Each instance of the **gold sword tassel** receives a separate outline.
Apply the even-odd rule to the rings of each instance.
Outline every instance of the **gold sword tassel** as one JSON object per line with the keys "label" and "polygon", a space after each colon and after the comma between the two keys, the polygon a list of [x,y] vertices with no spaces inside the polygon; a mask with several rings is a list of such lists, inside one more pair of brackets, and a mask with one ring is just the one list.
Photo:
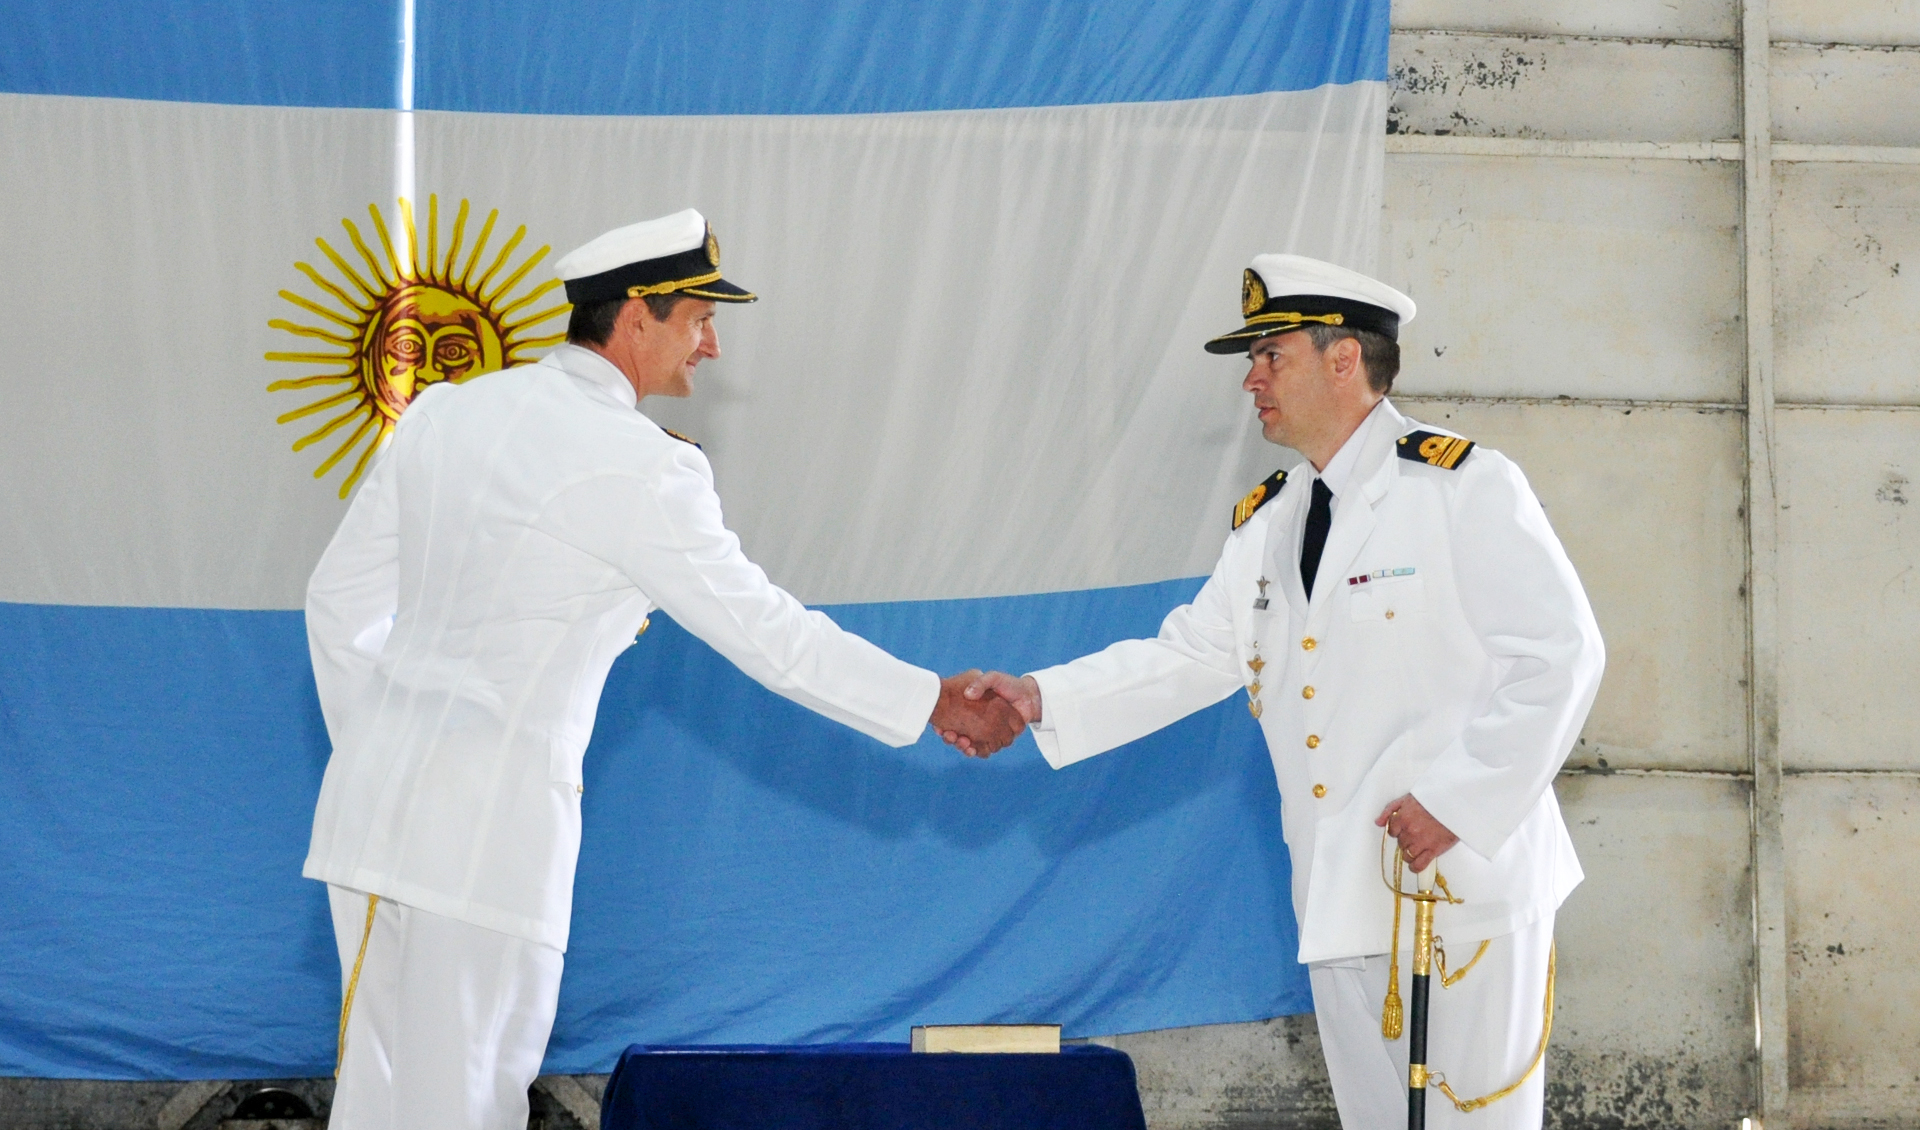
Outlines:
{"label": "gold sword tassel", "polygon": [[1401,905],[1403,900],[1399,893],[1402,881],[1403,857],[1397,849],[1395,854],[1393,886],[1396,893],[1393,903],[1393,930],[1389,953],[1389,984],[1383,1009],[1381,1028],[1383,1037],[1388,1040],[1398,1040],[1404,1032],[1404,1007],[1399,988],[1398,940],[1401,928]]}

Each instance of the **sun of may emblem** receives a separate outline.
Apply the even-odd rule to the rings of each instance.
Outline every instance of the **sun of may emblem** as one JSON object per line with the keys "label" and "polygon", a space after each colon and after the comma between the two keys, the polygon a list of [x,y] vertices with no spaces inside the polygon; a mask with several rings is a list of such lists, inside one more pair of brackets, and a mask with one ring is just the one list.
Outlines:
{"label": "sun of may emblem", "polygon": [[556,279],[544,281],[515,298],[512,293],[551,248],[544,246],[508,268],[527,231],[521,225],[489,259],[486,253],[499,213],[491,210],[469,247],[463,245],[470,205],[461,200],[444,254],[439,246],[437,197],[430,196],[424,245],[409,200],[398,200],[401,242],[398,249],[377,205],[367,209],[384,256],[376,256],[350,218],[341,220],[352,246],[364,264],[364,274],[321,238],[315,243],[341,276],[337,282],[303,261],[294,265],[323,293],[320,302],[283,289],[278,295],[326,324],[301,324],[276,317],[269,326],[326,344],[320,351],[268,351],[266,360],[324,367],[324,373],[271,382],[268,391],[320,389],[322,397],[276,418],[282,424],[322,417],[318,427],[293,443],[294,452],[329,441],[346,430],[313,474],[321,479],[358,451],[338,491],[343,500],[413,397],[425,386],[445,380],[457,383],[531,359],[526,352],[561,342],[565,333],[532,334],[532,330],[571,309],[565,302],[522,314],[562,284]]}

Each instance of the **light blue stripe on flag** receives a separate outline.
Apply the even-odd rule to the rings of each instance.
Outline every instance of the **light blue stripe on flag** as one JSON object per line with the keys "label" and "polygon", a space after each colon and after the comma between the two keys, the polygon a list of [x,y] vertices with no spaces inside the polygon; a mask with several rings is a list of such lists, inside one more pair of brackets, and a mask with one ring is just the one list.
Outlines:
{"label": "light blue stripe on flag", "polygon": [[1306,89],[1387,77],[1388,0],[1266,0],[1241,5],[1192,0],[804,0],[740,0],[720,5],[652,4],[616,7],[579,0],[532,4],[520,0],[420,0],[419,108],[525,113],[658,115],[813,114],[1001,108],[1176,100]]}
{"label": "light blue stripe on flag", "polygon": [[[1247,1019],[1306,1011],[1273,776],[1261,739],[1237,697],[1111,755],[1055,773],[1026,739],[986,763],[965,761],[930,735],[914,748],[892,751],[771,695],[657,613],[653,630],[614,667],[586,764],[585,829],[567,974],[549,1069],[603,1072],[625,1043],[904,1039],[910,1023],[1000,1020],[1054,1021],[1081,1035]],[[327,746],[312,693],[300,614],[0,604],[0,878],[8,941],[0,960],[0,1075],[124,1078],[241,1078],[330,1071],[340,979],[320,885],[298,877]],[[911,660],[947,671],[971,663],[1028,669],[1145,632],[1198,584],[1188,581],[1025,597],[836,606],[837,620]]]}
{"label": "light blue stripe on flag", "polygon": [[121,0],[9,0],[5,7],[6,31],[0,35],[0,91],[217,103],[325,107],[395,107],[401,22],[399,0],[174,0],[162,3]]}
{"label": "light blue stripe on flag", "polygon": [[[655,115],[810,114],[970,109],[1175,100],[1292,90],[1386,78],[1389,0],[1269,0],[1241,5],[1192,0],[734,0],[725,4],[643,3],[612,5],[575,0],[417,0],[416,108],[522,113]],[[166,4],[27,0],[8,5],[9,34],[0,37],[0,91],[262,105],[390,108],[398,106],[403,0],[179,0]]]}

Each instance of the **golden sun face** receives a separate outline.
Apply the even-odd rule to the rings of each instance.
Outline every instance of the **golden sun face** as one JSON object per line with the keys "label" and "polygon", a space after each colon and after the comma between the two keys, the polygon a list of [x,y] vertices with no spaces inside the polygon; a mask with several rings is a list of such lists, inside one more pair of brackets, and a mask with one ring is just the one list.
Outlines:
{"label": "golden sun face", "polygon": [[265,359],[327,368],[324,373],[272,382],[267,391],[324,389],[322,397],[276,418],[282,424],[338,411],[292,445],[295,452],[324,441],[353,425],[313,473],[319,479],[359,451],[338,492],[344,500],[409,403],[425,386],[442,381],[457,383],[529,360],[528,351],[560,343],[565,333],[532,334],[533,329],[571,310],[566,302],[521,315],[562,283],[550,279],[513,298],[512,292],[551,249],[545,245],[502,274],[527,232],[521,225],[481,271],[480,266],[499,213],[491,210],[461,262],[469,202],[461,200],[444,256],[439,249],[437,196],[430,196],[424,255],[410,200],[397,201],[404,241],[397,250],[377,205],[367,209],[385,257],[375,256],[351,219],[341,221],[366,270],[366,278],[322,238],[315,242],[342,278],[337,283],[303,261],[294,265],[332,302],[316,301],[283,289],[279,296],[330,325],[308,325],[272,318],[270,327],[326,343],[332,351],[268,352]]}

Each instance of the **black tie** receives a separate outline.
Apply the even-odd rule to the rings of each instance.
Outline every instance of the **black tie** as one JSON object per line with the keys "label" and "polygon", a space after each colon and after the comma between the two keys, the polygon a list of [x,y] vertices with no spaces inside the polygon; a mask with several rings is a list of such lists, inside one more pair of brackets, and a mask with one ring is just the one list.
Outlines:
{"label": "black tie", "polygon": [[1312,599],[1315,579],[1330,528],[1332,492],[1320,478],[1313,482],[1310,507],[1305,526],[1300,567],[1302,581],[1308,600]]}

